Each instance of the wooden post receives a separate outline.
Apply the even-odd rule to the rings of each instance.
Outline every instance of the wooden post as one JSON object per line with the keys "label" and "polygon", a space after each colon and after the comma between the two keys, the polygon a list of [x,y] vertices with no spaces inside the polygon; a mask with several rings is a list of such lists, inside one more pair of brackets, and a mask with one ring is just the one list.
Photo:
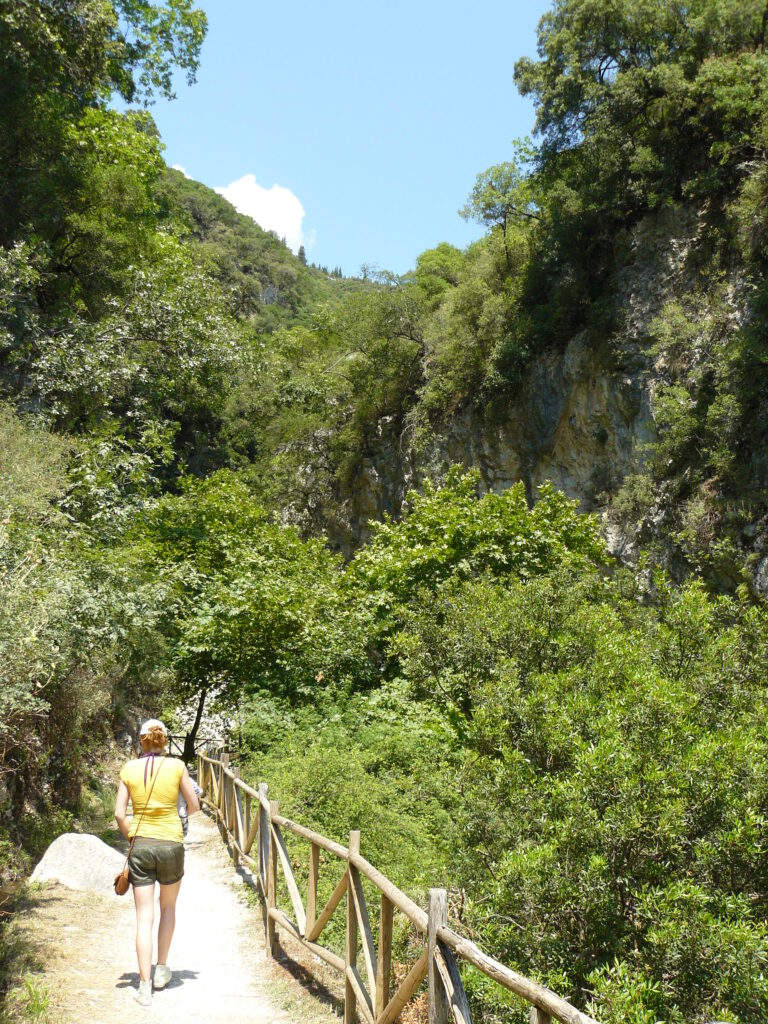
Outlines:
{"label": "wooden post", "polygon": [[219,828],[225,843],[226,841],[226,825],[227,803],[227,786],[228,778],[224,771],[228,768],[229,758],[229,754],[222,753],[220,759],[221,763],[220,774],[220,782],[218,808],[220,816],[219,819]]}
{"label": "wooden post", "polygon": [[267,905],[268,909],[267,926],[267,948],[268,956],[272,957],[275,955],[277,942],[276,935],[276,926],[273,918],[268,911],[276,907],[277,867],[277,845],[271,836],[271,819],[279,813],[279,806],[278,801],[270,801],[269,825],[270,833],[270,839],[267,884]]}
{"label": "wooden post", "polygon": [[[257,812],[259,816],[258,841],[258,861],[259,873],[262,884],[264,897],[266,898],[266,887],[269,844],[270,840],[269,823],[261,800],[260,798]],[[260,783],[257,790],[264,801],[268,801],[268,784]]]}
{"label": "wooden post", "polygon": [[320,847],[313,841],[310,845],[306,914],[305,935],[309,935],[316,921],[316,908]]}
{"label": "wooden post", "polygon": [[[351,875],[351,865],[348,865],[348,882],[346,900],[347,904],[345,968],[352,967],[356,969],[358,944],[358,925],[353,894],[353,881]],[[344,1017],[344,1024],[357,1024],[356,993],[349,978],[345,974]],[[360,831],[351,831],[349,837],[349,854],[360,852]]]}
{"label": "wooden post", "polygon": [[[260,799],[257,804],[256,813],[258,817],[257,841],[257,851],[256,860],[262,899],[260,903],[262,911],[265,939],[266,943],[268,936],[268,923],[269,919],[266,895],[266,889],[269,827],[266,814],[264,810]],[[267,801],[268,787],[267,783],[259,783],[257,793]]]}
{"label": "wooden post", "polygon": [[530,1024],[551,1024],[551,1016],[544,1011],[533,1005],[530,1007],[529,1018]]}
{"label": "wooden post", "polygon": [[450,1004],[439,972],[435,960],[435,950],[437,946],[437,929],[447,924],[447,890],[434,888],[429,890],[428,925],[428,970],[429,1024],[448,1024],[451,1018]]}
{"label": "wooden post", "polygon": [[389,1001],[390,991],[393,913],[394,907],[391,901],[382,892],[379,937],[375,1010],[375,1019],[379,1018]]}
{"label": "wooden post", "polygon": [[240,797],[238,789],[234,781],[240,778],[240,773],[239,768],[235,767],[234,770],[235,780],[232,780],[231,815],[231,822],[230,829],[234,835],[233,852],[233,867],[237,871],[240,865],[240,856],[238,852],[238,847],[242,847],[243,839],[239,829],[238,804]]}
{"label": "wooden post", "polygon": [[225,824],[226,806],[226,790],[227,778],[223,765],[220,769],[219,791],[217,805],[218,814],[217,819],[218,827],[223,840],[226,842],[226,828]]}
{"label": "wooden post", "polygon": [[249,792],[246,792],[244,798],[244,843],[247,843],[247,840],[250,834],[252,820],[251,813],[251,796]]}
{"label": "wooden post", "polygon": [[231,830],[232,794],[232,781],[228,775],[224,775],[225,787],[224,791],[225,795],[222,811],[223,815],[224,839],[228,843]]}

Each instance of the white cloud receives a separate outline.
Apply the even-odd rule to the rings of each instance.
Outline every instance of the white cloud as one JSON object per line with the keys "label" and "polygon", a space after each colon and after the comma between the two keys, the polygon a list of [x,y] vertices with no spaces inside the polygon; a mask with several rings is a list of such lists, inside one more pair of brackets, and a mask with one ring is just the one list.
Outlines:
{"label": "white cloud", "polygon": [[184,176],[186,178],[191,180],[191,177],[183,166],[179,164],[173,164],[171,169],[175,169],[181,172]]}
{"label": "white cloud", "polygon": [[250,217],[265,230],[272,230],[281,238],[285,238],[288,245],[296,253],[301,245],[311,248],[315,240],[315,232],[311,231],[306,239],[301,225],[306,213],[298,197],[289,189],[276,184],[267,189],[258,184],[253,174],[247,174],[225,187],[218,187],[214,190],[224,197],[241,213]]}

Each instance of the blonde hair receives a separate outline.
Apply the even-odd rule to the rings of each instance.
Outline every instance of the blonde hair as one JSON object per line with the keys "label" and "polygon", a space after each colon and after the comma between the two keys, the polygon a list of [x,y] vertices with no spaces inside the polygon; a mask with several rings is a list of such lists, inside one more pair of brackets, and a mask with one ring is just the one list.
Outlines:
{"label": "blonde hair", "polygon": [[142,751],[147,752],[154,750],[162,750],[165,746],[167,742],[167,736],[164,730],[159,726],[151,726],[147,732],[140,738],[140,742]]}

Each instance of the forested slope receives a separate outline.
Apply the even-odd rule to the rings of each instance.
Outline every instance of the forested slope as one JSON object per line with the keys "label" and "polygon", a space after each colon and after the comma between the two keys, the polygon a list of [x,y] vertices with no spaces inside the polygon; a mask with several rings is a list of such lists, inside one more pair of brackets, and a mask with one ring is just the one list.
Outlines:
{"label": "forested slope", "polygon": [[[464,212],[489,226],[485,238],[462,251],[444,243],[420,255],[412,274],[345,280],[308,266],[207,188],[165,167],[155,126],[141,104],[153,92],[168,95],[174,66],[195,75],[206,19],[188,0],[142,5],[125,0],[12,1],[0,7],[0,870],[10,878],[77,817],[95,753],[132,708],[184,721],[216,709],[230,722],[244,774],[271,781],[294,816],[338,838],[362,826],[366,855],[411,893],[445,881],[459,926],[521,972],[536,976],[604,1022],[764,1021],[768,1012],[766,899],[766,532],[766,19],[760,3],[557,0],[540,25],[538,58],[517,64],[517,85],[537,101],[537,141],[479,176]],[[521,1013],[468,977],[480,1020],[517,1019]],[[138,109],[120,115],[108,103],[117,93]]]}
{"label": "forested slope", "polygon": [[[281,340],[266,378],[279,380],[287,359],[294,381],[294,403],[252,400],[252,429],[268,438],[264,451],[274,451],[275,422],[296,439],[297,465],[310,472],[319,519],[347,552],[366,534],[366,520],[397,511],[409,486],[457,461],[480,468],[485,486],[499,488],[523,478],[532,496],[538,483],[550,478],[590,509],[609,507],[621,547],[657,541],[678,576],[694,565],[725,591],[747,577],[764,589],[768,570],[766,529],[765,274],[765,64],[763,6],[705,1],[680,10],[671,4],[557,4],[541,23],[539,58],[517,64],[517,86],[536,101],[538,141],[518,143],[513,159],[480,173],[463,212],[489,226],[488,235],[463,253],[444,243],[419,255],[414,271],[397,280],[383,276],[378,289],[310,333],[300,330]],[[291,500],[298,475],[288,474],[282,501]],[[281,467],[288,457],[284,443],[276,456]]]}

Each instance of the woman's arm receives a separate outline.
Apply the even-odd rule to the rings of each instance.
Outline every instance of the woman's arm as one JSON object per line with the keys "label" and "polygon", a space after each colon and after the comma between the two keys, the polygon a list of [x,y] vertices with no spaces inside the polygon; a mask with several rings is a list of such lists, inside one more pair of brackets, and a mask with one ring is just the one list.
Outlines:
{"label": "woman's arm", "polygon": [[129,839],[129,820],[127,816],[127,807],[129,796],[129,791],[124,781],[120,780],[118,788],[115,806],[114,816],[123,837]]}
{"label": "woman's arm", "polygon": [[187,812],[189,816],[200,811],[200,806],[199,801],[194,789],[188,770],[185,765],[180,783],[180,792],[187,805]]}

